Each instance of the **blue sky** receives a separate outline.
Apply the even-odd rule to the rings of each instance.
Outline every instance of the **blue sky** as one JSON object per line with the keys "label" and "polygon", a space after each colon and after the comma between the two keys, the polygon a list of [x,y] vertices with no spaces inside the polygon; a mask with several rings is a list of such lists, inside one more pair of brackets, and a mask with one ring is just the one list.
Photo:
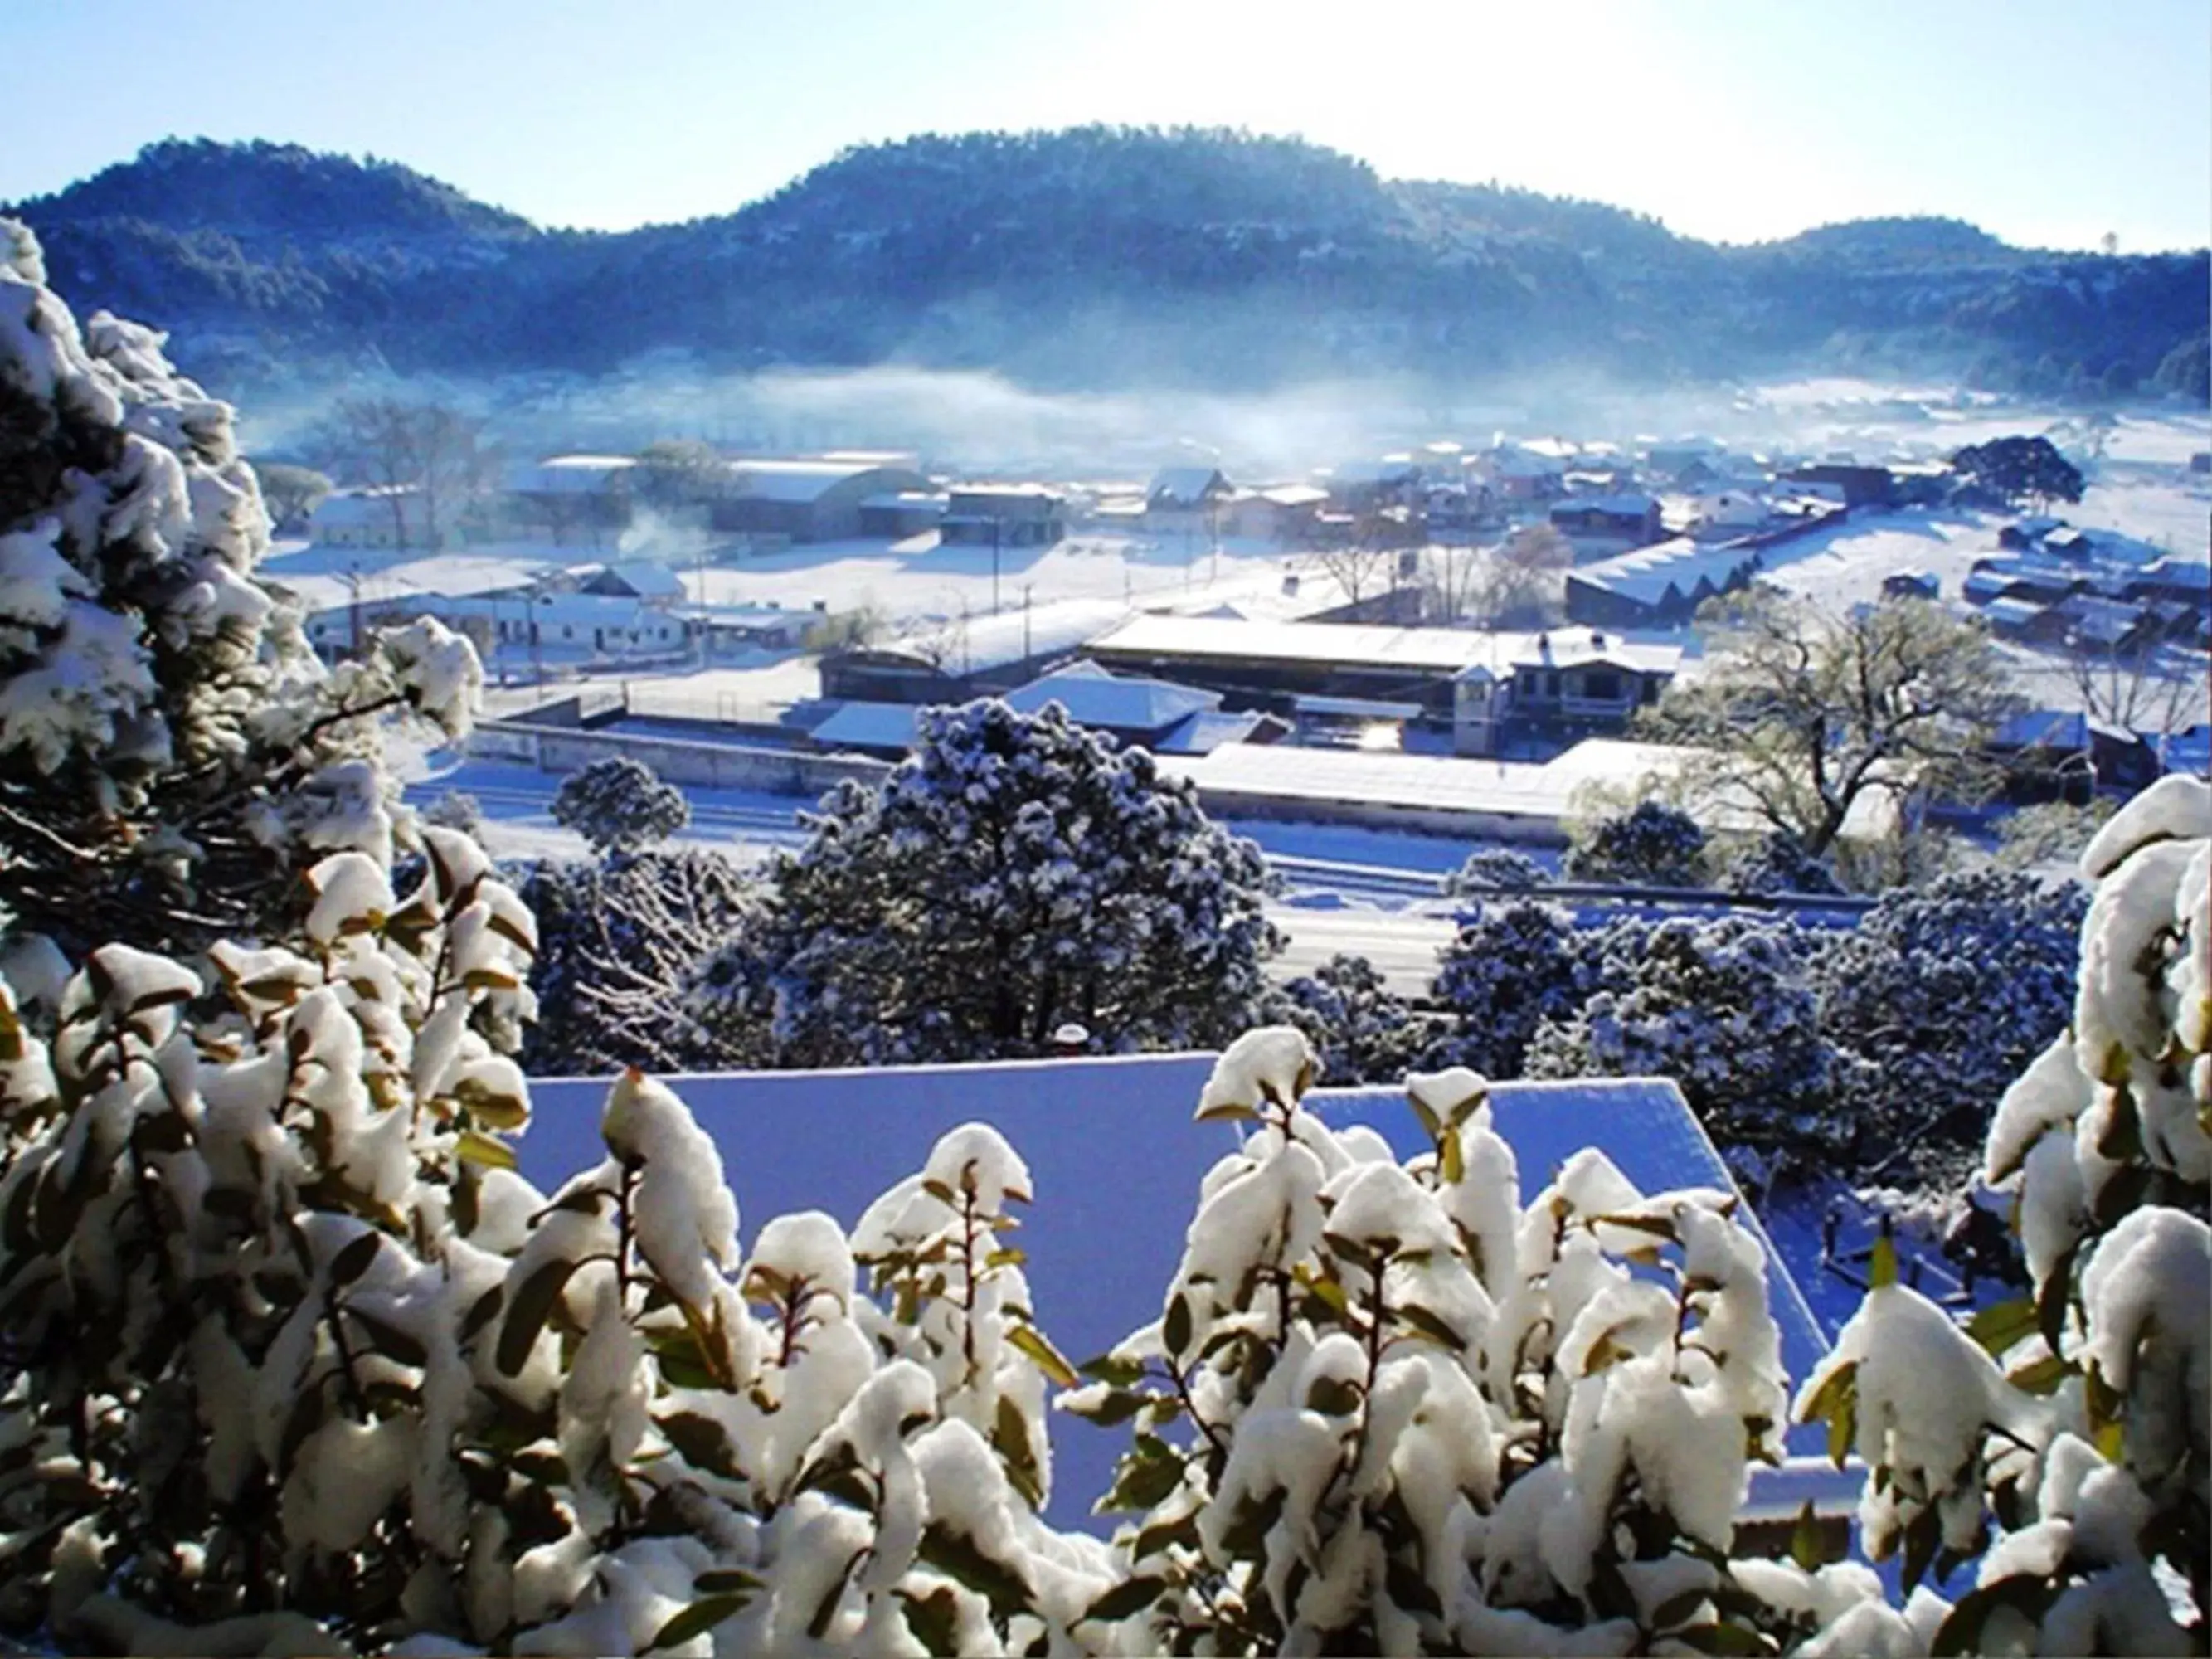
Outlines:
{"label": "blue sky", "polygon": [[2212,241],[2212,0],[1576,0],[1572,6],[1472,0],[1317,6],[1135,0],[817,0],[767,5],[733,0],[0,0],[0,64],[9,110],[0,200],[54,190],[165,135],[265,137],[400,160],[544,223],[614,228],[732,210],[852,144],[930,131],[1189,121],[1302,135],[1367,159],[1385,176],[1490,179],[1620,204],[1709,239],[1759,240],[1845,217],[1918,211],[1959,216],[2026,245],[2087,247],[2111,231],[2130,250]]}

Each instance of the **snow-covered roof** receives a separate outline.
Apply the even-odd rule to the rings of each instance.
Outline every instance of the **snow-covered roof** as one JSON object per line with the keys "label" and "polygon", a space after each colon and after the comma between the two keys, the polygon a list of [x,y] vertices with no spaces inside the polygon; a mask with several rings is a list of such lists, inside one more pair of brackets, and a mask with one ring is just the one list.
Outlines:
{"label": "snow-covered roof", "polygon": [[573,454],[548,457],[508,469],[506,485],[511,491],[532,494],[598,494],[605,491],[638,465],[633,457],[616,455]]}
{"label": "snow-covered roof", "polygon": [[1211,494],[1224,494],[1231,488],[1220,471],[1215,467],[1187,465],[1163,468],[1153,477],[1146,494],[1152,500],[1170,504],[1195,506],[1200,504]]}
{"label": "snow-covered roof", "polygon": [[1146,740],[1145,745],[1157,755],[1203,756],[1224,744],[1246,742],[1271,717],[1255,711],[1232,712],[1212,709],[1194,712],[1162,733]]}
{"label": "snow-covered roof", "polygon": [[1678,671],[1685,651],[1678,645],[1626,641],[1618,633],[1571,626],[1522,636],[1522,642],[1502,659],[1514,669],[1542,669],[1603,665],[1638,672],[1673,674]]}
{"label": "snow-covered roof", "polygon": [[1253,492],[1255,496],[1278,507],[1292,507],[1316,505],[1328,500],[1328,490],[1316,486],[1296,483],[1262,489]]}
{"label": "snow-covered roof", "polygon": [[876,461],[747,459],[731,463],[731,475],[739,492],[757,499],[793,503],[808,503],[817,500],[831,488],[884,468]]}
{"label": "snow-covered roof", "polygon": [[636,597],[683,599],[686,591],[679,575],[669,567],[646,560],[612,563],[604,568],[604,574],[626,586]]}
{"label": "snow-covered roof", "polygon": [[453,599],[494,594],[520,594],[535,587],[552,568],[542,562],[465,554],[429,556],[362,570],[357,575],[326,570],[291,573],[280,562],[265,564],[256,573],[263,581],[295,594],[309,616],[349,606],[357,594],[362,603],[385,605],[400,599]]}
{"label": "snow-covered roof", "polygon": [[1993,624],[2018,628],[2026,627],[2045,617],[2046,607],[2039,602],[2017,598],[1998,598],[1990,601],[1984,612]]}
{"label": "snow-covered roof", "polygon": [[1658,503],[1655,496],[1641,492],[1625,492],[1599,495],[1571,497],[1553,504],[1549,511],[1552,516],[1592,512],[1617,516],[1640,517],[1657,510]]}
{"label": "snow-covered roof", "polygon": [[1351,461],[1341,464],[1330,470],[1329,476],[1334,484],[1357,486],[1395,483],[1411,481],[1418,469],[1408,457],[1393,459]]}
{"label": "snow-covered roof", "polygon": [[1705,544],[1687,537],[1680,537],[1573,568],[1567,579],[1655,606],[1665,600],[1670,591],[1685,599],[1696,591],[1701,580],[1709,580],[1716,591],[1724,588],[1742,572],[1759,568],[1759,550],[1734,544]]}
{"label": "snow-covered roof", "polygon": [[[1588,738],[1547,763],[1534,763],[1396,751],[1304,749],[1285,744],[1234,744],[1197,760],[1170,763],[1206,796],[1264,799],[1285,805],[1304,805],[1317,817],[1330,817],[1329,808],[1381,807],[1430,817],[1463,820],[1468,829],[1515,829],[1534,839],[1553,838],[1568,819],[1583,810],[1593,790],[1624,791],[1666,780],[1698,758],[1694,750],[1618,739]],[[1748,804],[1722,801],[1698,809],[1698,817],[1709,829],[1754,831],[1765,826]],[[1844,832],[1855,838],[1879,832],[1890,813],[1887,799],[1871,790],[1856,799]]]}
{"label": "snow-covered roof", "polygon": [[905,749],[913,744],[921,708],[914,704],[849,701],[811,730],[811,737],[817,745],[828,750],[847,747],[866,749]]}
{"label": "snow-covered roof", "polygon": [[1119,599],[1074,598],[968,619],[963,624],[943,624],[915,631],[886,645],[885,649],[937,659],[949,674],[978,672],[1033,659],[1072,652],[1109,629],[1127,615],[1127,605]]}
{"label": "snow-covered roof", "polygon": [[[1036,1218],[1019,1236],[1038,1322],[1066,1354],[1102,1353],[1158,1316],[1163,1293],[1175,1275],[1204,1172],[1237,1144],[1234,1127],[1192,1120],[1213,1057],[1183,1054],[669,1078],[719,1148],[749,1237],[776,1214],[821,1208],[849,1230],[879,1194],[923,1166],[938,1137],[975,1120],[994,1125],[1022,1157],[1032,1175]],[[1672,1084],[1655,1079],[1586,1079],[1560,1083],[1498,1082],[1489,1097],[1492,1127],[1515,1150],[1523,1202],[1530,1201],[1573,1149],[1594,1144],[1647,1194],[1682,1187],[1733,1188],[1729,1174]],[[532,1128],[516,1143],[523,1175],[547,1190],[606,1156],[598,1129],[609,1079],[534,1080]],[[1085,1513],[1128,1443],[1127,1428],[1107,1430],[1059,1411],[1048,1413],[1055,1474],[1046,1516],[1054,1526],[1103,1529],[1112,1523]],[[1398,1091],[1315,1091],[1304,1103],[1334,1127],[1370,1124],[1402,1157],[1429,1145]],[[1765,1252],[1784,1365],[1802,1377],[1825,1348],[1817,1326],[1771,1247]]]}
{"label": "snow-covered roof", "polygon": [[1137,617],[1093,642],[1094,651],[1133,656],[1208,658],[1243,661],[1290,660],[1323,665],[1360,666],[1449,673],[1491,656],[1500,636],[1467,631],[1383,626],[1149,615]]}
{"label": "snow-covered roof", "polygon": [[1150,678],[1117,677],[1093,663],[1081,662],[1046,675],[1007,694],[1005,701],[1022,713],[1034,713],[1050,702],[1058,702],[1078,723],[1117,732],[1157,733],[1196,713],[1218,708],[1221,696]]}

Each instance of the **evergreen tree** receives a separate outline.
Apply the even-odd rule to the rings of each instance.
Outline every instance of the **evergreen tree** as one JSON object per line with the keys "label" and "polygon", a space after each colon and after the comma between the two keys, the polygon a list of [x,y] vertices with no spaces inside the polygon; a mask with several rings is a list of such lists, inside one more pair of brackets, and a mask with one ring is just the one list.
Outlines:
{"label": "evergreen tree", "polygon": [[374,766],[379,716],[415,714],[451,734],[464,728],[482,676],[467,643],[430,620],[380,634],[365,656],[326,672],[305,641],[299,619],[254,578],[270,533],[254,474],[236,447],[230,409],[173,371],[155,331],[100,313],[82,327],[46,284],[39,244],[22,226],[0,220],[0,908],[15,930],[52,937],[72,959],[111,939],[189,951],[226,934],[272,934],[313,904],[304,872],[331,848],[356,845],[386,860],[403,820],[394,785]]}
{"label": "evergreen tree", "polygon": [[773,1049],[789,1065],[1036,1054],[1063,1022],[1080,1023],[1108,1049],[1205,1046],[1232,1036],[1261,994],[1261,963],[1276,942],[1260,907],[1267,881],[1258,848],[1209,823],[1188,784],[1164,778],[1146,750],[1119,750],[1050,705],[1034,716],[986,701],[923,712],[915,752],[874,789],[848,782],[824,798],[805,848],[772,865],[761,921],[702,976],[720,987],[754,986],[773,1008]]}
{"label": "evergreen tree", "polygon": [[1876,1174],[1905,1160],[1978,1146],[2005,1086],[2064,1028],[2075,1002],[2076,942],[2087,898],[2076,883],[2051,884],[2026,874],[1984,870],[1889,891],[1850,931],[1833,935],[1811,964],[1821,1033],[1848,1060],[1838,1074],[1842,1106]]}
{"label": "evergreen tree", "polygon": [[598,856],[628,854],[682,830],[690,823],[690,804],[681,791],[661,781],[650,768],[630,757],[617,756],[593,762],[564,779],[550,805],[553,821],[581,835]]}
{"label": "evergreen tree", "polygon": [[693,1014],[690,988],[699,964],[750,925],[759,901],[752,881],[726,858],[708,848],[649,848],[596,860],[549,861],[532,867],[519,883],[520,894],[538,918],[538,948],[530,981],[539,1008],[521,1056],[529,1071],[538,1075],[601,1074],[632,1065],[663,1072],[749,1063],[757,1056],[701,1024]]}
{"label": "evergreen tree", "polygon": [[1306,1035],[1321,1060],[1320,1082],[1331,1085],[1401,1082],[1443,1033],[1443,1023],[1437,1016],[1416,1012],[1388,988],[1379,971],[1364,957],[1339,953],[1310,975],[1299,975],[1269,991],[1263,999],[1261,1016],[1271,1023],[1295,1027]]}
{"label": "evergreen tree", "polygon": [[1570,881],[1696,889],[1705,884],[1706,837],[1701,827],[1687,813],[1657,799],[1644,799],[1626,813],[1601,819],[1570,848],[1562,868]]}
{"label": "evergreen tree", "polygon": [[1832,1053],[1821,1036],[1799,938],[1790,927],[1730,917],[1713,921],[1620,922],[1593,937],[1585,981],[1595,984],[1571,1015],[1544,1023],[1526,1051],[1528,1074],[1535,1077],[1663,1076],[1674,1080],[1717,1142],[1732,1153],[1787,1152],[1817,1158],[1850,1143],[1850,1128],[1832,1112]]}
{"label": "evergreen tree", "polygon": [[1494,1078],[1522,1076],[1528,1043],[1543,1021],[1567,1018],[1581,1004],[1585,950],[1570,915],[1555,907],[1522,898],[1486,902],[1465,922],[1443,955],[1431,996],[1452,1023],[1431,1051],[1431,1063],[1468,1066]]}

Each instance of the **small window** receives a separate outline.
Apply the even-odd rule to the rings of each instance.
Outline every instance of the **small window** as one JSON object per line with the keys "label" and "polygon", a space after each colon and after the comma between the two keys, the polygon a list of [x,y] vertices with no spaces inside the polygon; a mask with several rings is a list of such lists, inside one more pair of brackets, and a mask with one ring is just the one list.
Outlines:
{"label": "small window", "polygon": [[1587,673],[1583,679],[1584,695],[1593,700],[1618,702],[1622,700],[1621,681],[1618,673],[1607,670]]}

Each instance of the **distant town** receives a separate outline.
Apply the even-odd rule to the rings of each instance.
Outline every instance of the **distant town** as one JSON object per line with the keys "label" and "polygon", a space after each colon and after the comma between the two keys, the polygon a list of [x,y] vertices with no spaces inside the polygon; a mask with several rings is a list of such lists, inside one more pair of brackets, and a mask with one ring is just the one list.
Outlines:
{"label": "distant town", "polygon": [[[2205,771],[2212,587],[2203,544],[2071,523],[2064,504],[1965,474],[1921,437],[1882,450],[1780,455],[1696,435],[1622,443],[1502,434],[1347,460],[1299,477],[1245,477],[1200,461],[1122,481],[948,477],[911,452],[839,449],[791,457],[726,453],[695,441],[465,469],[439,503],[416,482],[343,486],[291,513],[267,574],[298,596],[315,647],[341,659],[377,624],[428,613],[471,636],[486,662],[497,711],[475,751],[559,771],[627,752],[678,784],[807,794],[860,763],[903,757],[921,707],[995,694],[1027,710],[1051,702],[1192,779],[1213,812],[1560,846],[1577,799],[1664,773],[1681,757],[1629,737],[1631,719],[1703,659],[1699,607],[1762,583],[1842,607],[1910,597],[1981,618],[2016,661],[2033,708],[1996,734],[2022,800],[2141,786],[2167,770]],[[2175,423],[2140,422],[2163,448],[2132,462],[2108,425],[2088,437],[2099,489],[2185,513],[2212,495],[2207,454]]]}

